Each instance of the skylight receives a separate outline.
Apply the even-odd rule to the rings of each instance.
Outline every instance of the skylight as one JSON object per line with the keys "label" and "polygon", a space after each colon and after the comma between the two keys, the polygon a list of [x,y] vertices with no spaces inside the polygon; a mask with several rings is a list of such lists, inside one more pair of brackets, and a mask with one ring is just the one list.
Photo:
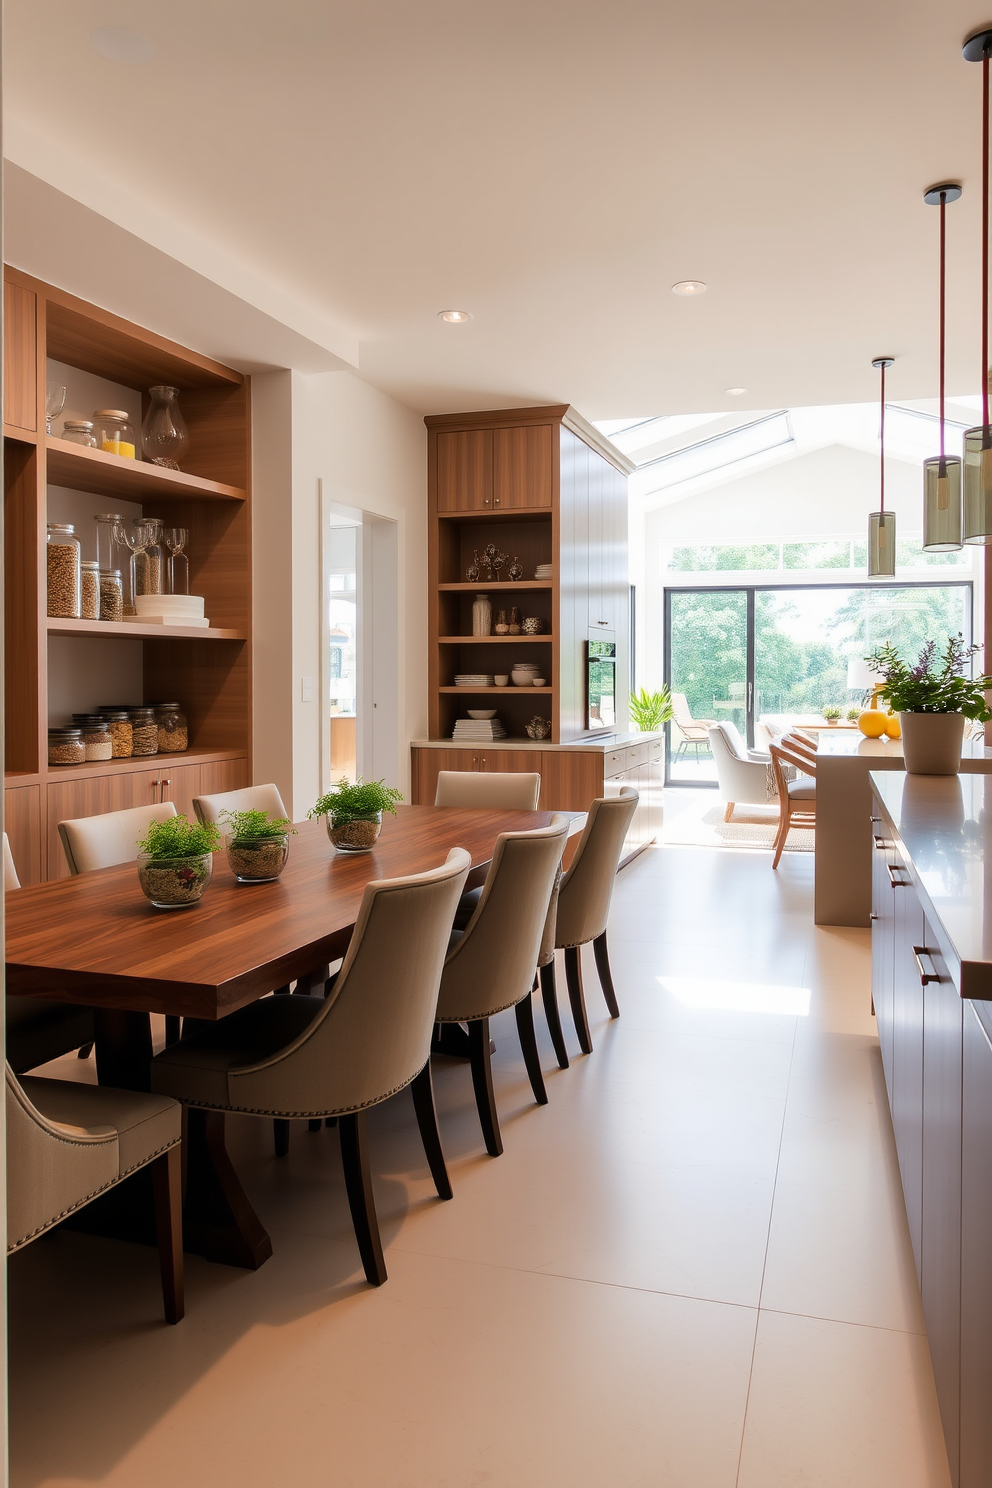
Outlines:
{"label": "skylight", "polygon": [[637,483],[642,493],[647,495],[790,443],[794,438],[788,412],[782,410],[647,462],[639,467],[638,475],[642,477]]}

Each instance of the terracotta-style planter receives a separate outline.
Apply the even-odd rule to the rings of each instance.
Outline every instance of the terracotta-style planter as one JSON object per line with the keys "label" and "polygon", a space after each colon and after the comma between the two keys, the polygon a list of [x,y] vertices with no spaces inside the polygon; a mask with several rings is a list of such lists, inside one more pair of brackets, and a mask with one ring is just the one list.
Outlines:
{"label": "terracotta-style planter", "polygon": [[904,712],[899,715],[901,728],[905,766],[908,774],[955,775],[959,772],[965,719],[962,713],[920,713]]}

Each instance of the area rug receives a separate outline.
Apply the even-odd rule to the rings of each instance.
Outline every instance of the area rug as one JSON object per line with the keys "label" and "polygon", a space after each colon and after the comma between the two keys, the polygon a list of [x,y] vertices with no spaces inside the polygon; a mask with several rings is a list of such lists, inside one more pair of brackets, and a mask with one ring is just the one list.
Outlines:
{"label": "area rug", "polygon": [[[687,807],[667,821],[659,840],[664,845],[684,845],[759,850],[769,850],[773,848],[778,825],[778,812],[776,807],[737,806],[730,822],[724,822],[724,804],[711,806]],[[815,835],[811,828],[794,827],[790,832],[785,847],[788,852],[810,852],[814,851]]]}

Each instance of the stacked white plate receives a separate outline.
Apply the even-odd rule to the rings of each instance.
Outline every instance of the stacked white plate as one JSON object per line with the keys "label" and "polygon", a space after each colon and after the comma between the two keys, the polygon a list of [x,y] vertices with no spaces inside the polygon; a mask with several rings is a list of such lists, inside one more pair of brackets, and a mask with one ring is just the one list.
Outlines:
{"label": "stacked white plate", "polygon": [[135,614],[124,618],[130,621],[145,624],[171,625],[195,628],[209,628],[210,620],[204,617],[204,598],[199,596],[151,594],[135,596]]}
{"label": "stacked white plate", "polygon": [[454,686],[471,688],[490,687],[494,685],[493,674],[456,674],[454,678]]}
{"label": "stacked white plate", "polygon": [[452,739],[471,743],[497,740],[507,737],[507,731],[499,719],[495,717],[487,720],[456,719]]}
{"label": "stacked white plate", "polygon": [[550,563],[538,564],[535,570],[534,578],[540,580],[551,579],[553,576],[553,565]]}

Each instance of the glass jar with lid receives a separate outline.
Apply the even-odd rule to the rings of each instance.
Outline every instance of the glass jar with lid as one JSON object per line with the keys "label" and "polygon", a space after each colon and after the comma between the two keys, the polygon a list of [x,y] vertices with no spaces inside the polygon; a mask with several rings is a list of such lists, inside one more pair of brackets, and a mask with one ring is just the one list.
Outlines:
{"label": "glass jar with lid", "polygon": [[158,731],[154,709],[147,707],[129,708],[128,713],[132,728],[132,756],[155,756],[158,752]]}
{"label": "glass jar with lid", "polygon": [[72,524],[48,523],[46,551],[47,581],[47,615],[56,618],[81,618],[81,549]]}
{"label": "glass jar with lid", "polygon": [[96,620],[100,616],[99,568],[96,561],[85,560],[81,561],[81,618]]}
{"label": "glass jar with lid", "polygon": [[81,728],[86,761],[106,761],[113,757],[112,741],[108,722],[103,718],[89,718],[84,721],[76,720]]}
{"label": "glass jar with lid", "polygon": [[96,448],[97,440],[93,432],[94,426],[92,421],[80,419],[65,419],[63,425],[63,431],[61,437],[64,441],[81,445],[90,448]]}
{"label": "glass jar with lid", "polygon": [[117,707],[105,706],[100,709],[100,716],[107,722],[111,738],[113,758],[130,758],[133,752],[133,730],[128,708],[123,706]]}
{"label": "glass jar with lid", "polygon": [[188,729],[187,720],[178,703],[170,702],[152,703],[155,713],[158,735],[158,752],[182,752],[188,748]]}
{"label": "glass jar with lid", "polygon": [[102,409],[94,411],[94,421],[97,445],[102,451],[116,454],[123,458],[136,459],[136,435],[127,412],[119,409]]}
{"label": "glass jar with lid", "polygon": [[99,619],[103,621],[120,622],[124,617],[124,605],[122,571],[118,569],[99,570]]}
{"label": "glass jar with lid", "polygon": [[48,765],[74,765],[84,763],[86,757],[82,734],[80,727],[58,727],[48,729]]}

